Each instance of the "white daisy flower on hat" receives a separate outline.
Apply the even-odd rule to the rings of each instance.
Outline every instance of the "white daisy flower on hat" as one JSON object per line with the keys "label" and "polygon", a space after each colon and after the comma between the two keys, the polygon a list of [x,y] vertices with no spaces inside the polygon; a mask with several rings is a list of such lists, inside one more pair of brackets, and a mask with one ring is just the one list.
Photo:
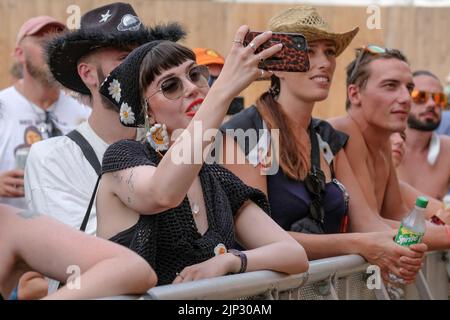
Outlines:
{"label": "white daisy flower on hat", "polygon": [[122,123],[127,124],[133,124],[135,121],[135,117],[134,113],[131,108],[127,103],[122,103],[120,110],[120,119]]}
{"label": "white daisy flower on hat", "polygon": [[108,89],[109,93],[116,102],[119,103],[121,98],[121,89],[119,81],[116,79],[114,79],[110,84]]}

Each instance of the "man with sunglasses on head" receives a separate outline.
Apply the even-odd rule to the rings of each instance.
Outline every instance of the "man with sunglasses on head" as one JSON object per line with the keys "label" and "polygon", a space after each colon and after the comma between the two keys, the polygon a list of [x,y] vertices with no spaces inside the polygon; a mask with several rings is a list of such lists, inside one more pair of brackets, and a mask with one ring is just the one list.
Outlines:
{"label": "man with sunglasses on head", "polygon": [[[350,137],[345,148],[351,167],[365,196],[370,207],[380,214],[380,218],[393,228],[398,228],[400,220],[409,213],[414,204],[414,200],[421,193],[413,188],[404,191],[404,186],[399,183],[391,155],[390,137],[392,133],[405,131],[407,123],[408,115],[411,109],[411,95],[414,89],[414,81],[407,58],[398,50],[381,48],[377,46],[367,46],[357,51],[356,59],[351,62],[347,68],[347,100],[346,105],[347,115],[329,120],[336,129],[346,132]],[[447,226],[433,226],[429,225],[424,240],[430,250],[450,249],[450,231]],[[431,199],[427,211],[427,218],[431,217],[441,209],[441,202]],[[423,178],[427,175],[415,169],[415,174]]]}
{"label": "man with sunglasses on head", "polygon": [[[90,201],[100,170],[103,154],[109,145],[123,139],[140,139],[136,129],[122,126],[119,120],[119,114],[111,104],[101,96],[98,90],[110,72],[123,61],[133,49],[145,43],[160,39],[176,41],[184,36],[184,32],[178,24],[148,28],[144,26],[131,5],[124,3],[114,3],[91,10],[82,16],[80,29],[66,33],[54,39],[47,49],[48,63],[55,78],[64,86],[91,101],[92,111],[89,119],[68,135],[39,143],[33,146],[27,161],[25,188],[26,198],[31,208],[38,212],[44,212],[62,222],[91,234],[96,234],[96,223],[95,204]],[[115,82],[109,88],[110,93],[119,101],[121,94],[120,84]],[[88,221],[84,221],[85,214],[90,203],[93,207]]]}
{"label": "man with sunglasses on head", "polygon": [[406,145],[405,155],[397,170],[399,178],[425,194],[438,199],[442,199],[448,191],[450,180],[450,137],[442,136],[437,134],[436,130],[441,121],[442,111],[445,107],[447,103],[447,97],[443,92],[443,88],[441,83],[435,75],[428,71],[417,71],[413,73],[415,87],[411,94],[412,100],[412,105],[408,116],[406,134],[405,147]]}

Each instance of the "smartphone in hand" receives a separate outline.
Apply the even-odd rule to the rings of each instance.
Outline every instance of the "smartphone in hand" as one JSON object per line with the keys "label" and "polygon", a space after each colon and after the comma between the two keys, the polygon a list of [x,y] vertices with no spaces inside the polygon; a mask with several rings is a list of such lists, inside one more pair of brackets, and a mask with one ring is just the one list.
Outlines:
{"label": "smartphone in hand", "polygon": [[[255,54],[257,54],[263,50],[279,43],[283,44],[282,50],[265,60],[259,63],[259,68],[261,69],[275,71],[298,72],[305,72],[309,70],[309,66],[308,47],[306,38],[302,34],[294,33],[282,33],[274,32],[271,38],[256,49]],[[243,45],[248,46],[251,41],[258,35],[263,32],[249,31],[244,38]]]}

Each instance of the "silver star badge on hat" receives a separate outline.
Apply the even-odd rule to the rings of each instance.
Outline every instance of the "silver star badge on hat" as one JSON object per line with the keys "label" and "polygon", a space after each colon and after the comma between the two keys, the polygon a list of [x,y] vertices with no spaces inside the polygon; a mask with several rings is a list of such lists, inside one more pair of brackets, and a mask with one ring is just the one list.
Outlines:
{"label": "silver star badge on hat", "polygon": [[101,18],[102,17],[100,21],[99,22],[99,23],[106,22],[107,22],[107,21],[112,15],[110,14],[110,10],[108,10],[105,14],[101,14]]}

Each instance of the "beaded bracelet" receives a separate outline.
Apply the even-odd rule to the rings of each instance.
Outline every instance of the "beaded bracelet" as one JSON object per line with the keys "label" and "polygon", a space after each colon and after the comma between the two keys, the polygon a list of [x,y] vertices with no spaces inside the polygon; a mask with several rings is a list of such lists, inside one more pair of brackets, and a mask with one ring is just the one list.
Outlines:
{"label": "beaded bracelet", "polygon": [[247,267],[247,257],[245,253],[241,251],[233,249],[229,249],[228,252],[234,255],[239,257],[241,261],[241,264],[240,269],[238,272],[238,273],[242,273],[246,271]]}

